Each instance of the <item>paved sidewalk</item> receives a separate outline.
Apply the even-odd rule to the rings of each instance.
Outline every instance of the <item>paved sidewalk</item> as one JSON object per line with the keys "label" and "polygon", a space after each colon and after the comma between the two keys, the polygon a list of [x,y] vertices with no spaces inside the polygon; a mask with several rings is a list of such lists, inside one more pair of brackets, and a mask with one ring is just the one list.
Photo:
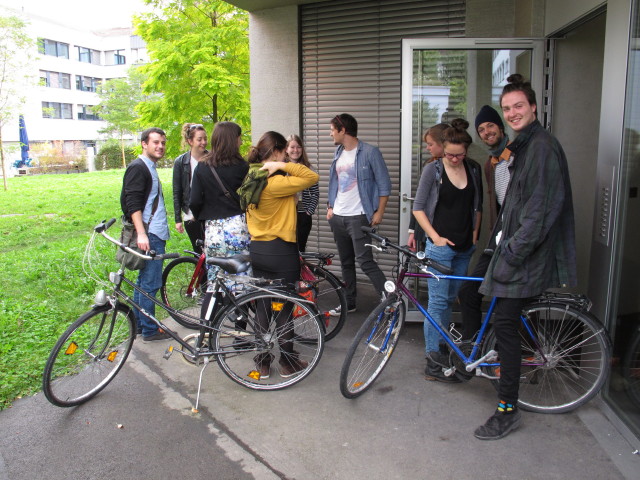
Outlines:
{"label": "paved sidewalk", "polygon": [[548,416],[523,412],[523,426],[504,440],[486,443],[475,439],[471,432],[491,414],[495,405],[495,391],[488,381],[479,378],[456,386],[424,381],[422,374],[424,370],[422,324],[407,324],[393,358],[373,388],[355,401],[341,397],[338,381],[342,361],[356,329],[376,303],[374,295],[361,295],[358,312],[349,315],[347,328],[327,345],[321,362],[309,378],[288,389],[275,392],[255,392],[233,383],[213,362],[205,372],[199,414],[190,413],[196,394],[198,371],[174,354],[168,361],[161,358],[169,342],[137,343],[123,371],[106,390],[84,406],[64,410],[48,404],[42,395],[20,400],[13,408],[0,413],[0,480],[89,478],[130,479],[200,478],[233,479],[439,479],[636,479],[640,470],[640,459],[599,411],[594,401],[574,413]]}
{"label": "paved sidewalk", "polygon": [[[201,395],[201,415],[215,419],[274,470],[289,478],[306,479],[448,478],[475,479],[481,471],[484,478],[533,478],[558,479],[625,478],[624,467],[635,475],[640,467],[640,457],[634,456],[630,444],[620,440],[610,423],[606,421],[609,438],[618,438],[619,456],[630,462],[625,466],[622,458],[611,458],[576,413],[561,415],[545,415],[523,412],[523,426],[503,441],[485,442],[475,439],[471,433],[494,411],[496,400],[495,391],[489,381],[476,378],[465,384],[451,385],[429,382],[423,379],[424,362],[422,324],[408,324],[393,358],[372,389],[356,400],[345,399],[339,392],[339,372],[347,349],[358,327],[377,302],[370,293],[359,298],[358,312],[349,316],[345,330],[327,344],[321,362],[310,377],[289,389],[273,392],[256,392],[234,384],[213,364],[208,367]],[[138,344],[138,352],[174,383],[178,390],[195,399],[198,370],[175,358],[165,362],[158,353],[159,345]],[[580,409],[592,417],[604,419],[594,403]]]}

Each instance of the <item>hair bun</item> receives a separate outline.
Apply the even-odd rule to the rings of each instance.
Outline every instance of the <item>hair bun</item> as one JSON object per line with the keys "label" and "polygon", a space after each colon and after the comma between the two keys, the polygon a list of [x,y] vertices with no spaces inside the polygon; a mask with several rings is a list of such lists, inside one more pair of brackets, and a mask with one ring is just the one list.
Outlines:
{"label": "hair bun", "polygon": [[511,75],[507,78],[507,82],[511,84],[520,85],[524,84],[525,83],[525,79],[524,78],[521,74],[516,73]]}
{"label": "hair bun", "polygon": [[466,120],[462,118],[457,118],[451,121],[451,126],[457,130],[465,131],[467,130],[469,126],[469,122]]}

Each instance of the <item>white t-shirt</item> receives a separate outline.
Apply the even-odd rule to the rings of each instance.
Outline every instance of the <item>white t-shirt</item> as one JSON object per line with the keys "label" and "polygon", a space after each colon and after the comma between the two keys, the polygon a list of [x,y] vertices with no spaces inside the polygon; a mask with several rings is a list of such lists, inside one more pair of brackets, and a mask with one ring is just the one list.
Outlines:
{"label": "white t-shirt", "polygon": [[364,212],[359,193],[355,163],[357,148],[355,148],[350,151],[343,149],[336,163],[336,171],[338,178],[338,190],[336,199],[333,208],[333,213],[342,216],[354,216],[363,214]]}

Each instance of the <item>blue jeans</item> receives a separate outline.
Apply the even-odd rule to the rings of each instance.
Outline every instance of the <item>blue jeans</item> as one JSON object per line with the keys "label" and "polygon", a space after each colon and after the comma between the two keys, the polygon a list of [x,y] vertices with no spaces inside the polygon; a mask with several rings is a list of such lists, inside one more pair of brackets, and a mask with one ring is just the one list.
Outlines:
{"label": "blue jeans", "polygon": [[[162,280],[163,260],[154,260],[152,261],[147,261],[143,269],[140,269],[136,284],[145,292],[154,297],[162,285]],[[156,324],[137,309],[134,309],[138,328],[142,330],[143,337],[148,337],[158,333],[158,328]],[[151,314],[155,316],[155,304],[150,300],[136,290],[133,297],[135,303]],[[150,249],[159,254],[164,254],[166,241],[162,240],[152,233],[148,234]]]}
{"label": "blue jeans", "polygon": [[[443,329],[447,329],[450,319],[452,306],[462,282],[457,280],[448,280],[429,278],[427,282],[428,286],[428,311],[432,317]],[[474,245],[466,251],[455,251],[447,245],[443,246],[436,246],[428,239],[425,249],[426,256],[441,264],[451,268],[454,276],[464,276],[475,248]],[[439,351],[440,336],[437,331],[426,319],[424,325],[424,333],[427,353]],[[431,268],[432,273],[441,273]]]}

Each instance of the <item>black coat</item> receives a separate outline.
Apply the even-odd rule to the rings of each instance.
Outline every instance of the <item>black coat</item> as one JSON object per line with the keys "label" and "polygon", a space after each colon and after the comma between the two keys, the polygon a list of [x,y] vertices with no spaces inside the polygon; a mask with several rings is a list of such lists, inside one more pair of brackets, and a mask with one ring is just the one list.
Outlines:
{"label": "black coat", "polygon": [[186,213],[189,209],[189,205],[191,189],[191,157],[190,150],[176,158],[173,168],[173,196],[175,223],[182,223],[182,213]]}

